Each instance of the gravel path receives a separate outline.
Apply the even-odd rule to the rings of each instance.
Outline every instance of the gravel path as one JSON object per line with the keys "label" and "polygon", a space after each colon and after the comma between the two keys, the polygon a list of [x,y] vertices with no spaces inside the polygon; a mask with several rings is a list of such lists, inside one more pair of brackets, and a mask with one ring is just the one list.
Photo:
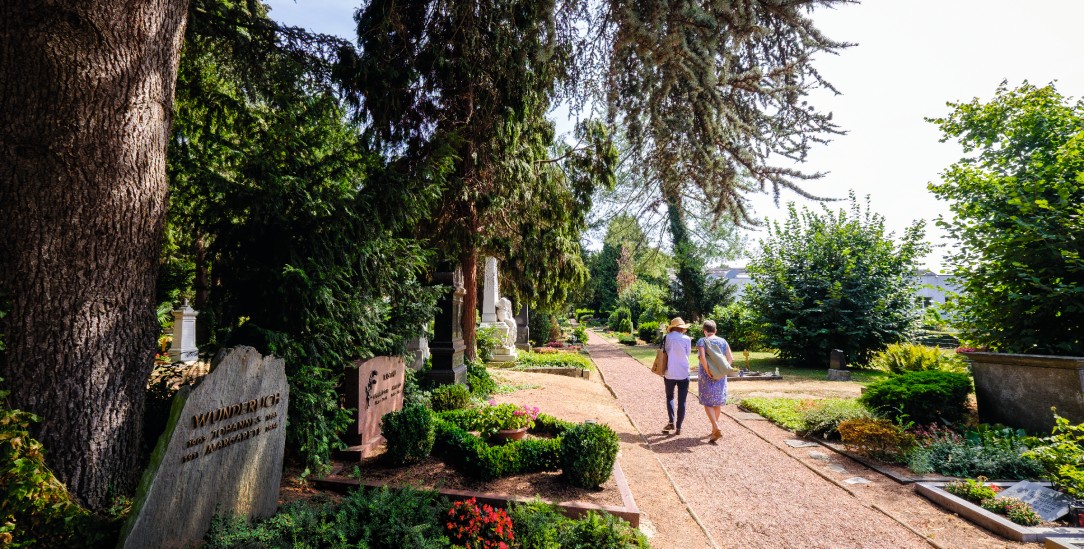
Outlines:
{"label": "gravel path", "polygon": [[724,436],[716,446],[705,442],[711,425],[695,397],[695,384],[691,387],[683,433],[679,436],[663,435],[660,431],[666,420],[662,381],[641,364],[596,334],[589,331],[590,354],[633,423],[647,438],[651,448],[662,462],[678,488],[717,544],[723,547],[883,547],[888,548],[929,547],[925,540],[901,524],[869,506],[836,484],[820,476],[774,445],[741,426],[730,416],[739,412],[732,406],[727,406],[720,427]]}

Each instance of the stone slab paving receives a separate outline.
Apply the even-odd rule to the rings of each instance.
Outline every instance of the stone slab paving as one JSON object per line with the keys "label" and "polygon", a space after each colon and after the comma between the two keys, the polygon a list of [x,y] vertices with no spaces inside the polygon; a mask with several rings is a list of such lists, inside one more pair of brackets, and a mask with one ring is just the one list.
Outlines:
{"label": "stone slab paving", "polygon": [[[695,384],[691,388],[685,424],[681,436],[669,436],[661,433],[666,417],[662,380],[647,368],[596,334],[589,332],[590,354],[617,398],[638,429],[643,433],[693,511],[701,520],[714,540],[722,547],[929,547],[924,539],[893,519],[863,503],[840,486],[818,475],[772,444],[725,415],[721,421],[722,438],[716,446],[705,442],[711,425],[695,397]],[[738,412],[733,406],[727,406],[727,414]]]}

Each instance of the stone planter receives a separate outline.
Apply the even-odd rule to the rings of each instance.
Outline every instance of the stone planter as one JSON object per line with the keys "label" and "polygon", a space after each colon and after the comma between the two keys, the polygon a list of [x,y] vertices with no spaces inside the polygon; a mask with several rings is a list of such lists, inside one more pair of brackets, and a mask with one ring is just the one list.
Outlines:
{"label": "stone planter", "polygon": [[1048,434],[1055,424],[1050,408],[1057,407],[1057,413],[1075,423],[1084,423],[1084,357],[1065,357],[974,352],[964,354],[971,361],[980,420],[987,423],[999,423],[1041,434]]}
{"label": "stone planter", "polygon": [[514,441],[524,438],[527,432],[527,427],[516,429],[506,429],[498,430],[496,434],[497,438]]}

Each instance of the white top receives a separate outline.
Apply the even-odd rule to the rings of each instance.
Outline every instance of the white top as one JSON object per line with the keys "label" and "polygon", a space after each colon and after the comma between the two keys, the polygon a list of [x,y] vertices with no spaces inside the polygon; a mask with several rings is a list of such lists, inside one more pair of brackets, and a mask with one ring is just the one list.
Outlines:
{"label": "white top", "polygon": [[688,379],[690,374],[690,366],[689,359],[692,343],[691,338],[676,330],[670,332],[665,336],[663,344],[667,355],[667,369],[665,379],[680,380]]}

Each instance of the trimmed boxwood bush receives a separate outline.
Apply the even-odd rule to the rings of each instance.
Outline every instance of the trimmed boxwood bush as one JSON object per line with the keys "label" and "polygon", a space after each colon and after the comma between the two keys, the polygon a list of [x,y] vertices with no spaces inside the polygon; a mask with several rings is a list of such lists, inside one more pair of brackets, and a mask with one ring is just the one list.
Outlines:
{"label": "trimmed boxwood bush", "polygon": [[560,439],[561,470],[564,476],[573,485],[586,488],[597,488],[610,477],[619,447],[618,435],[607,425],[591,423],[582,423],[568,429]]}
{"label": "trimmed boxwood bush", "polygon": [[593,369],[593,365],[590,359],[578,353],[570,352],[558,352],[542,353],[530,351],[525,351],[519,353],[515,363],[515,368],[519,369],[542,368],[574,367],[588,370]]}
{"label": "trimmed boxwood bush", "polygon": [[437,387],[431,391],[431,395],[430,400],[433,411],[438,412],[465,408],[470,405],[471,396],[470,391],[465,385],[459,384],[451,384]]}
{"label": "trimmed boxwood bush", "polygon": [[431,412],[422,405],[412,405],[397,411],[389,412],[383,416],[381,428],[383,435],[387,441],[387,459],[396,464],[407,464],[420,462],[429,456],[434,446],[434,422]]}
{"label": "trimmed boxwood bush", "polygon": [[967,374],[942,371],[914,371],[891,377],[869,385],[865,394],[860,397],[860,401],[872,410],[893,420],[911,421],[919,424],[930,424],[942,418],[951,421],[961,418],[966,411],[967,397],[972,388],[971,380]]}
{"label": "trimmed boxwood bush", "polygon": [[658,343],[658,332],[659,322],[642,322],[638,328],[638,338],[650,344]]}
{"label": "trimmed boxwood bush", "polygon": [[621,334],[618,338],[619,343],[624,345],[633,346],[637,344],[637,338],[631,335]]}
{"label": "trimmed boxwood bush", "polygon": [[[436,442],[435,451],[453,466],[465,474],[484,480],[525,473],[544,471],[557,471],[559,466],[560,439],[531,438],[496,446],[491,446],[478,437],[461,428],[451,421],[438,417],[436,421]],[[461,415],[456,418],[461,421],[466,415]]]}

